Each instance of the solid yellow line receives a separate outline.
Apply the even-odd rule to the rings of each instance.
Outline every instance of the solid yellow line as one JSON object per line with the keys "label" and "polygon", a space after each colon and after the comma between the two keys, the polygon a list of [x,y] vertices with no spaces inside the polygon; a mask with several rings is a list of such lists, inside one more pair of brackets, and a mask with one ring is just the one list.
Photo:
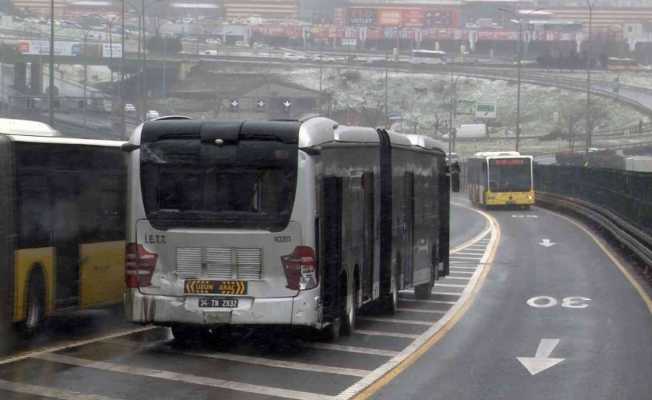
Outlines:
{"label": "solid yellow line", "polygon": [[496,237],[494,245],[490,250],[490,254],[487,259],[487,263],[476,284],[467,300],[444,326],[413,353],[394,368],[351,399],[355,400],[363,400],[368,399],[379,391],[383,387],[412,365],[424,354],[444,337],[456,324],[464,315],[474,302],[478,292],[483,285],[493,263],[501,236],[500,227],[493,217],[481,211],[477,211],[490,220],[490,224],[494,226]]}
{"label": "solid yellow line", "polygon": [[598,237],[582,224],[566,216],[550,210],[545,210],[571,223],[586,233],[595,242],[617,267],[638,293],[647,306],[651,315],[652,313],[652,299],[649,295],[636,279],[606,245],[603,240]]}

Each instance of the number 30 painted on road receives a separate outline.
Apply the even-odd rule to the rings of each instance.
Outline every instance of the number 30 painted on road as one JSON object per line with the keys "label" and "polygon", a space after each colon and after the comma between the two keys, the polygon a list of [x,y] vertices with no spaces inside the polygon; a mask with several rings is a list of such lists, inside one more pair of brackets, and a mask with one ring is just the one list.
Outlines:
{"label": "number 30 painted on road", "polygon": [[[561,302],[561,307],[568,308],[580,309],[587,308],[591,299],[586,297],[574,296],[563,298]],[[546,296],[537,296],[531,298],[527,300],[527,304],[532,307],[537,308],[548,308],[556,306],[559,302],[554,297]]]}

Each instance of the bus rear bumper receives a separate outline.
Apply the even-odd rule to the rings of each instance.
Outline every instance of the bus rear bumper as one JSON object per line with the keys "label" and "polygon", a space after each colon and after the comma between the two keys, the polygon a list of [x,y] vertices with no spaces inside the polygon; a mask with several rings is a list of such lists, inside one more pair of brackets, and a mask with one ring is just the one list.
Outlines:
{"label": "bus rear bumper", "polygon": [[306,326],[318,328],[322,325],[319,323],[321,303],[318,289],[300,292],[296,297],[268,298],[241,298],[240,302],[243,306],[232,310],[228,309],[199,309],[197,297],[183,297],[154,295],[144,294],[137,289],[128,289],[125,293],[124,303],[126,319],[132,322],[168,326],[184,324],[192,325],[215,326],[227,324],[236,325],[273,325]]}

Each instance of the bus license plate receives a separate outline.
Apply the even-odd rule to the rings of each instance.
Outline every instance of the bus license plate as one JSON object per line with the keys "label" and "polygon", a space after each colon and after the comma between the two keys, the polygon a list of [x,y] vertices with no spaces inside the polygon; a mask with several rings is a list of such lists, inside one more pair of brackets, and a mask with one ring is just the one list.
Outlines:
{"label": "bus license plate", "polygon": [[238,308],[238,298],[200,298],[198,303],[200,308]]}

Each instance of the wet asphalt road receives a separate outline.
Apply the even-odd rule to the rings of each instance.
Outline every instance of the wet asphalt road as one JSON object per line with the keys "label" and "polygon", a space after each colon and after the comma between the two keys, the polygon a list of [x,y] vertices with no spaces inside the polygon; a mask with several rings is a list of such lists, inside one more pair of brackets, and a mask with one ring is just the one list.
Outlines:
{"label": "wet asphalt road", "polygon": [[[501,226],[502,238],[494,264],[474,304],[454,328],[421,358],[373,397],[377,399],[559,399],[652,399],[652,315],[642,298],[610,259],[583,230],[554,214],[535,208],[531,211],[490,211]],[[534,374],[530,372],[516,357],[522,357]]]}

